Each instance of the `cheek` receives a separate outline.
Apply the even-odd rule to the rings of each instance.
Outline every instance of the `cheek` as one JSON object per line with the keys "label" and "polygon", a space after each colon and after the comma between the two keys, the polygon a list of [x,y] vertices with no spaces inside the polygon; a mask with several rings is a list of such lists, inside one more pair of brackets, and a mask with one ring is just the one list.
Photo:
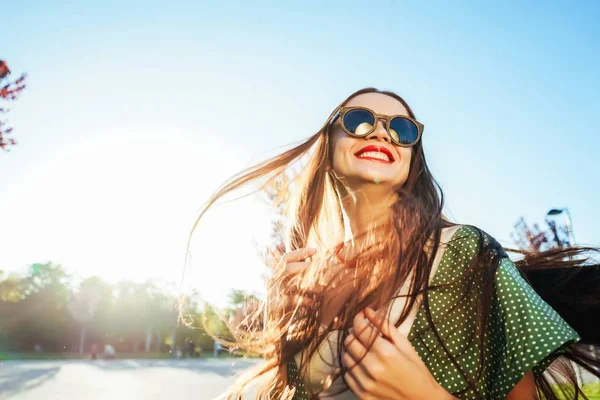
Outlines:
{"label": "cheek", "polygon": [[333,169],[337,170],[344,165],[344,160],[346,156],[350,151],[353,144],[353,139],[348,137],[344,135],[335,134],[335,133],[330,136],[330,161]]}
{"label": "cheek", "polygon": [[345,169],[344,167],[346,163],[344,162],[345,158],[340,148],[338,148],[337,151],[332,152],[330,156],[331,164],[332,169],[338,173],[342,173]]}
{"label": "cheek", "polygon": [[408,176],[410,171],[410,167],[413,155],[413,153],[412,149],[408,148],[400,148],[399,153],[401,161],[400,167],[402,179],[405,180]]}
{"label": "cheek", "polygon": [[402,168],[409,168],[412,160],[413,154],[413,150],[410,148],[400,148],[399,151],[400,158],[401,160]]}

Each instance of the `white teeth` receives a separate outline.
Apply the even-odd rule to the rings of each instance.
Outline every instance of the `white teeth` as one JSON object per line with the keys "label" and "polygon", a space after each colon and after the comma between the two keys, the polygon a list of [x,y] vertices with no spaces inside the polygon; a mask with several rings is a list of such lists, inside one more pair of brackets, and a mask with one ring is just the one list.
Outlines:
{"label": "white teeth", "polygon": [[368,152],[364,152],[357,155],[360,158],[374,158],[379,159],[390,162],[390,159],[387,154],[381,152],[377,152],[369,151]]}

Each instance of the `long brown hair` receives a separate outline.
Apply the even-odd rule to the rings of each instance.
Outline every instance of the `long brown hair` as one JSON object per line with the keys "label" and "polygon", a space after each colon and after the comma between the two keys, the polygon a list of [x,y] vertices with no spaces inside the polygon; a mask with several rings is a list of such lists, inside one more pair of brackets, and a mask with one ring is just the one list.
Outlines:
{"label": "long brown hair", "polygon": [[[310,267],[291,281],[285,280],[283,264],[273,262],[266,290],[279,296],[268,296],[240,326],[231,328],[234,341],[229,344],[232,348],[261,355],[265,361],[238,378],[226,395],[228,399],[238,399],[248,386],[258,382],[258,397],[269,399],[289,398],[293,392],[287,382],[287,364],[300,350],[305,351],[297,370],[309,374],[308,362],[334,328],[342,333],[338,346],[338,362],[341,366],[342,344],[356,314],[369,305],[376,309],[389,306],[401,286],[412,276],[407,302],[395,326],[405,321],[420,295],[429,326],[449,358],[479,398],[483,398],[485,393],[477,393],[476,381],[481,375],[474,377],[462,370],[435,327],[428,300],[428,291],[436,289],[428,284],[432,266],[439,247],[442,228],[454,226],[442,216],[443,194],[428,168],[421,141],[412,148],[413,154],[407,181],[398,192],[398,200],[392,206],[392,216],[387,225],[371,228],[365,235],[361,254],[343,262],[343,267],[331,270],[336,244],[344,241],[344,229],[340,201],[345,195],[343,178],[337,177],[331,168],[329,129],[336,111],[353,98],[364,93],[380,93],[397,99],[406,109],[410,117],[416,117],[404,99],[392,92],[366,88],[353,93],[333,111],[319,130],[307,140],[286,152],[254,166],[231,178],[204,206],[192,229],[192,234],[204,213],[223,196],[246,185],[259,183],[259,191],[302,162],[289,187],[281,188],[280,197],[289,199],[284,252],[306,247],[317,247],[324,250],[314,257]],[[478,255],[472,264],[474,270],[488,270],[481,277],[485,291],[479,303],[477,341],[480,347],[480,365],[484,359],[483,348],[487,322],[492,307],[493,277],[501,258],[507,255],[496,242],[486,244],[482,231]],[[334,320],[324,324],[321,307],[336,290],[350,282],[353,294],[344,304]],[[301,294],[315,299],[315,306],[309,309],[298,306],[291,312],[286,312],[276,299],[286,296],[292,287],[301,288]],[[545,254],[528,254],[516,264],[523,270],[541,268],[548,264]],[[552,259],[552,267],[561,266],[565,257],[583,253],[587,249],[562,249]],[[568,350],[566,357],[592,367],[592,360],[579,350]],[[537,387],[549,399],[556,399],[546,380],[536,378]],[[572,366],[567,362],[564,374],[570,377],[575,391],[579,392]]]}

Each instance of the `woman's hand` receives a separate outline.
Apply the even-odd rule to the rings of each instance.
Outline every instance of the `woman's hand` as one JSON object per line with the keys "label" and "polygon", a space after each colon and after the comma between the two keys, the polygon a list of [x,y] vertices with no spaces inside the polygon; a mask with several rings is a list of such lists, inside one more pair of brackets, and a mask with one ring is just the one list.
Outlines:
{"label": "woman's hand", "polygon": [[354,318],[352,331],[344,342],[345,351],[342,358],[345,367],[350,370],[343,376],[351,389],[361,400],[374,399],[388,399],[392,400],[407,399],[425,399],[429,400],[454,398],[437,383],[406,337],[401,334],[391,322],[377,314],[371,308],[367,308]]}
{"label": "woman's hand", "polygon": [[281,261],[285,264],[283,274],[283,284],[286,285],[285,290],[274,286],[271,293],[269,293],[270,303],[275,302],[287,314],[293,312],[298,306],[303,307],[311,307],[315,303],[313,299],[307,296],[301,296],[299,288],[289,285],[290,281],[296,276],[310,266],[310,258],[316,254],[317,250],[313,248],[301,248],[284,254]]}

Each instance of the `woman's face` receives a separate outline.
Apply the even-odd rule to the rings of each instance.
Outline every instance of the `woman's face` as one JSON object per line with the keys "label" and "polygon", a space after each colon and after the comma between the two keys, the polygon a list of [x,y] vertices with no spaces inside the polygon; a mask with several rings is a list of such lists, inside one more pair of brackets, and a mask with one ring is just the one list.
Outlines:
{"label": "woman's face", "polygon": [[[330,135],[333,169],[339,177],[343,177],[347,185],[354,186],[362,186],[366,183],[372,183],[386,186],[395,191],[404,185],[408,177],[412,153],[412,148],[402,147],[394,144],[387,133],[384,120],[379,120],[373,132],[362,138],[356,138],[348,135],[342,130],[339,117],[331,128]],[[395,98],[379,93],[365,93],[351,99],[345,106],[361,106],[369,108],[378,114],[387,115],[397,115],[410,116],[405,107]],[[388,160],[379,159],[386,153]],[[373,150],[382,154],[368,154]]]}

